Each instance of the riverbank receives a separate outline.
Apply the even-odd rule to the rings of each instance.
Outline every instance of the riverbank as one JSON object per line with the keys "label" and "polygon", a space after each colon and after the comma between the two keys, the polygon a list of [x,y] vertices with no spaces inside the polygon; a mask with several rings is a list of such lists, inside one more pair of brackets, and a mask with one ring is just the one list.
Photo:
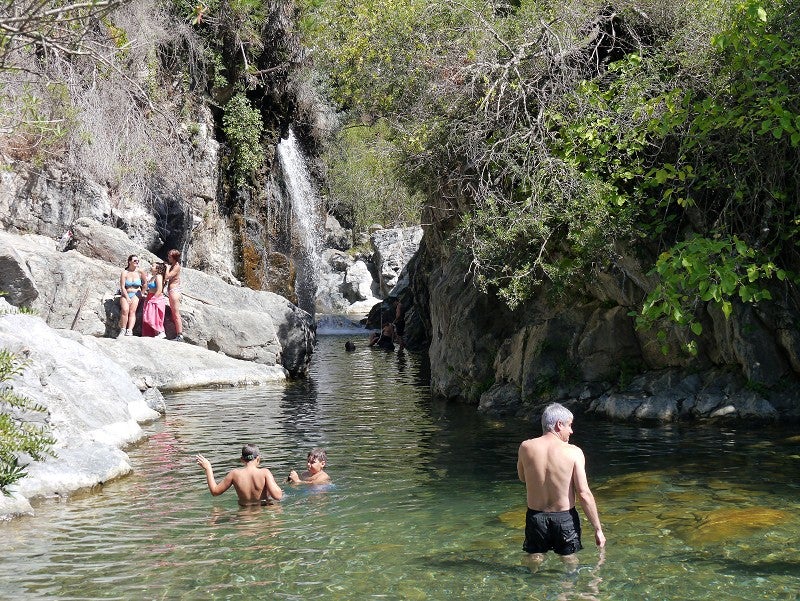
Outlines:
{"label": "riverbank", "polygon": [[143,437],[141,425],[159,418],[166,410],[161,392],[213,386],[283,385],[287,378],[286,368],[235,359],[197,346],[162,339],[131,337],[121,339],[97,338],[74,331],[50,328],[39,316],[15,313],[16,309],[0,298],[0,347],[7,349],[25,362],[23,372],[9,383],[16,394],[27,397],[46,409],[46,423],[55,439],[54,456],[40,462],[21,457],[28,475],[10,488],[11,496],[0,495],[0,520],[33,513],[30,500],[39,497],[61,497],[81,489],[90,488],[130,473],[131,466],[124,448]]}

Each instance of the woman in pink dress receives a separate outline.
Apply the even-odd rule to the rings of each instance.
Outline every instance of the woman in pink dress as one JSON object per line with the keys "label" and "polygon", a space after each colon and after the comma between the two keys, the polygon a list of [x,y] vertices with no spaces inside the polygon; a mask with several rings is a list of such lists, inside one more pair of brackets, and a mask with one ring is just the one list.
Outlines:
{"label": "woman in pink dress", "polygon": [[165,338],[164,325],[164,320],[166,303],[163,291],[165,267],[165,263],[154,263],[151,268],[151,274],[146,287],[147,295],[143,311],[142,322],[142,336],[146,336],[160,338]]}

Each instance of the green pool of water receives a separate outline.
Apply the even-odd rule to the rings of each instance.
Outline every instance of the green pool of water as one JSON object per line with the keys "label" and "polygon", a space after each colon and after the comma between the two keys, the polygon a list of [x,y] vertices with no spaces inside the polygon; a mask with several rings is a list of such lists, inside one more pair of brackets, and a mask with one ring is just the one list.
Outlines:
{"label": "green pool of water", "polygon": [[[0,564],[0,599],[412,599],[530,599],[638,599],[701,600],[797,599],[800,585],[800,430],[797,426],[739,429],[704,426],[646,428],[576,419],[572,441],[582,447],[608,539],[607,551],[599,554],[585,519],[584,548],[577,570],[567,571],[552,554],[534,574],[521,561],[524,486],[516,480],[516,451],[520,440],[538,433],[535,425],[478,416],[473,408],[433,401],[429,398],[425,363],[413,355],[389,354],[361,346],[356,353],[344,353],[342,337],[321,338],[309,380],[284,386],[187,392],[169,396],[167,418],[148,427],[149,439],[129,450],[135,473],[91,492],[36,504],[36,515],[0,525],[3,552]],[[290,469],[302,469],[307,451],[315,445],[327,448],[334,486],[323,491],[284,485],[285,499],[276,506],[241,510],[232,491],[212,498],[193,456],[201,452],[213,462],[218,479],[237,465],[240,448],[245,441],[260,445],[263,461],[282,482]]]}

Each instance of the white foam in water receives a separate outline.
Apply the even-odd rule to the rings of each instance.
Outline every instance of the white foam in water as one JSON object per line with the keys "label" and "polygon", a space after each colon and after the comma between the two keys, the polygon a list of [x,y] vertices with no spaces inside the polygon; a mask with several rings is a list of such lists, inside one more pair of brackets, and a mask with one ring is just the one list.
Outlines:
{"label": "white foam in water", "polygon": [[316,331],[318,335],[366,335],[369,331],[357,321],[343,315],[317,315],[317,326]]}

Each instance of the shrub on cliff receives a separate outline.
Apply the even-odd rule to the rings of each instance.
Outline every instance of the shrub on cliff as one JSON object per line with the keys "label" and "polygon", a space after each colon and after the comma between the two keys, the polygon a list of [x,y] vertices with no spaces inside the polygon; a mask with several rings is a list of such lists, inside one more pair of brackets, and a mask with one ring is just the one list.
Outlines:
{"label": "shrub on cliff", "polygon": [[15,393],[8,382],[23,371],[25,363],[7,349],[0,349],[0,490],[6,493],[6,488],[25,476],[25,471],[18,463],[19,454],[26,454],[35,460],[42,460],[48,455],[53,455],[52,447],[56,441],[49,435],[49,426],[37,416],[46,413],[46,409],[30,399]]}

